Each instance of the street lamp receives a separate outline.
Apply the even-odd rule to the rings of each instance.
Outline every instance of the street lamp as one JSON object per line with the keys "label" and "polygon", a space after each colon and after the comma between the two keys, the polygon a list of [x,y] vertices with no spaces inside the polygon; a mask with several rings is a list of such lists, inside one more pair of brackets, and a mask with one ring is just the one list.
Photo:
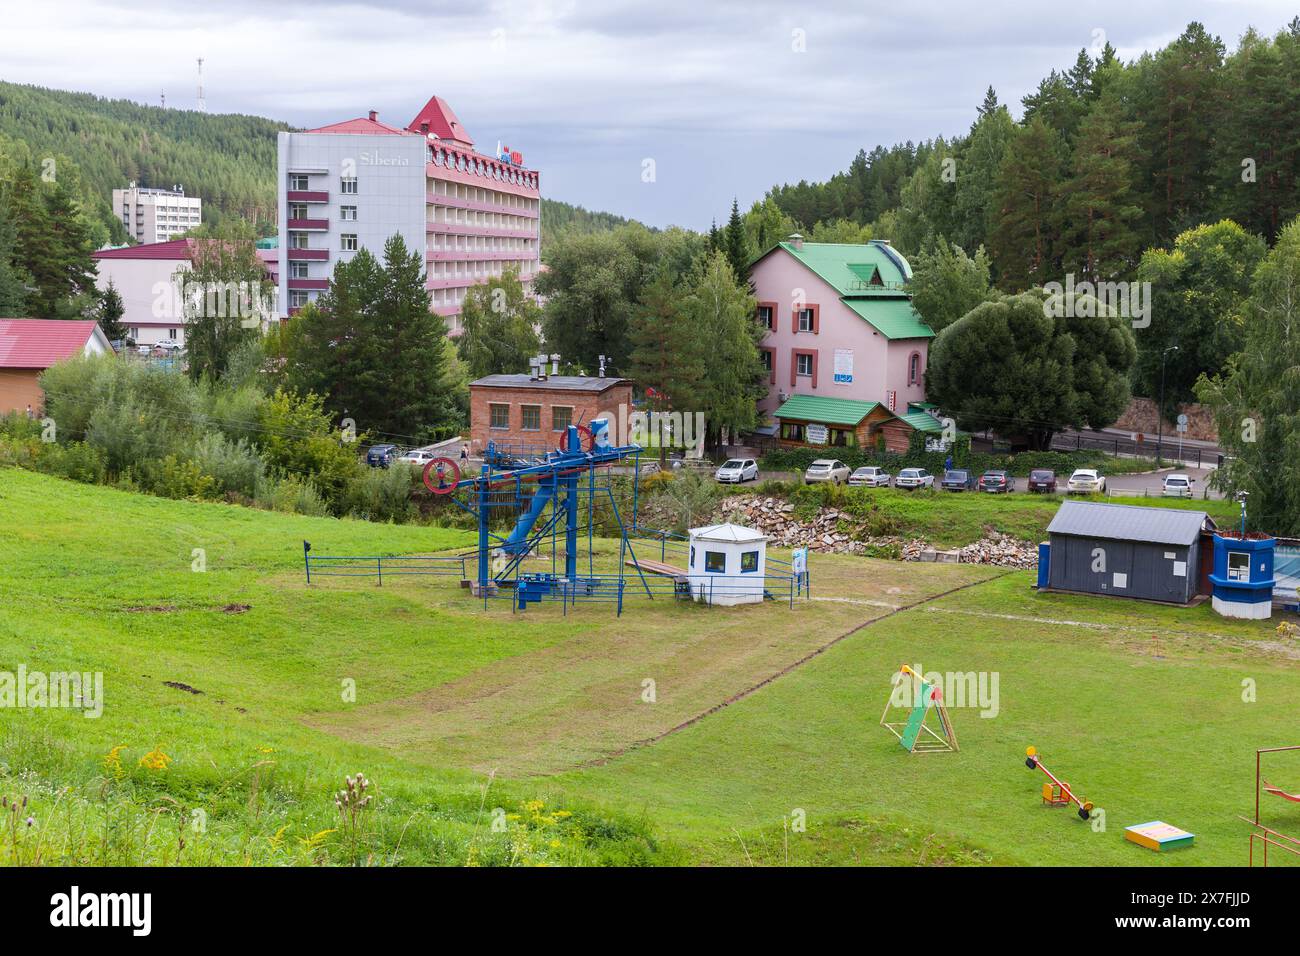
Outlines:
{"label": "street lamp", "polygon": [[1158,430],[1156,458],[1157,468],[1161,463],[1163,420],[1163,404],[1165,392],[1165,369],[1166,359],[1169,352],[1179,350],[1178,345],[1173,345],[1163,350],[1161,360],[1161,381],[1159,399],[1157,408]]}

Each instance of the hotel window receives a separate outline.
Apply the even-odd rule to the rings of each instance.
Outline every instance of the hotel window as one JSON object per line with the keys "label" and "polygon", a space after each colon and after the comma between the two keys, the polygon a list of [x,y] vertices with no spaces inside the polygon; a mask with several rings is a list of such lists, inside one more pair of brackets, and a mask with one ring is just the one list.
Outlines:
{"label": "hotel window", "polygon": [[1248,581],[1250,574],[1250,554],[1245,552],[1229,552],[1227,566],[1227,580],[1242,581]]}
{"label": "hotel window", "polygon": [[340,217],[342,221],[357,221],[357,206],[340,206]]}
{"label": "hotel window", "polygon": [[340,234],[340,247],[342,251],[356,251],[358,248],[358,238],[356,234]]}
{"label": "hotel window", "polygon": [[308,303],[308,296],[307,292],[299,290],[290,291],[289,300],[290,308],[300,308]]}
{"label": "hotel window", "polygon": [[759,324],[768,329],[771,329],[773,324],[773,308],[769,305],[758,305],[758,316]]}
{"label": "hotel window", "polygon": [[800,354],[796,356],[796,369],[797,375],[802,376],[811,377],[813,373],[813,356],[808,354]]}
{"label": "hotel window", "polygon": [[797,311],[798,321],[798,331],[803,332],[810,332],[814,331],[814,310],[810,308],[804,308]]}
{"label": "hotel window", "polygon": [[358,190],[358,182],[356,177],[341,177],[340,189],[342,194],[357,194]]}
{"label": "hotel window", "polygon": [[299,261],[289,262],[290,268],[290,277],[296,279],[306,279],[309,277],[308,272],[308,263]]}
{"label": "hotel window", "polygon": [[541,406],[537,405],[521,405],[521,429],[525,431],[540,431]]}
{"label": "hotel window", "polygon": [[307,203],[291,203],[289,206],[289,219],[307,219]]}
{"label": "hotel window", "polygon": [[489,406],[490,416],[490,428],[495,429],[504,430],[509,428],[509,414],[510,406],[506,404],[491,403]]}
{"label": "hotel window", "polygon": [[291,249],[305,249],[309,248],[308,241],[308,235],[304,232],[289,232],[289,245]]}
{"label": "hotel window", "polygon": [[289,190],[296,191],[307,191],[309,188],[309,177],[305,174],[289,174]]}
{"label": "hotel window", "polygon": [[572,420],[572,407],[564,406],[552,406],[552,431],[564,431],[568,427]]}

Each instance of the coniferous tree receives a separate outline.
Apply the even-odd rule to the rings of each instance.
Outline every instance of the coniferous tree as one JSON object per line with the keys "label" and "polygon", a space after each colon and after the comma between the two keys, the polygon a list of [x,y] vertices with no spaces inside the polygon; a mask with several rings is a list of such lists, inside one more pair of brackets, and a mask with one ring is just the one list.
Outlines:
{"label": "coniferous tree", "polygon": [[127,333],[122,323],[124,312],[124,303],[111,277],[109,283],[99,296],[96,318],[101,330],[110,341],[127,341]]}
{"label": "coniferous tree", "polygon": [[1098,99],[1080,127],[1074,149],[1072,174],[1062,191],[1065,222],[1061,239],[1061,255],[1063,268],[1083,279],[1110,281],[1123,276],[1136,262],[1140,249],[1140,238],[1135,228],[1142,211],[1135,201],[1136,124],[1124,118],[1118,98],[1108,94]]}
{"label": "coniferous tree", "polygon": [[993,222],[988,244],[991,255],[999,263],[998,286],[1005,291],[1014,292],[1050,281],[1057,273],[1057,240],[1060,218],[1056,203],[1063,184],[1066,147],[1060,135],[1048,127],[1040,114],[1034,116],[1009,144],[997,177],[993,201]]}

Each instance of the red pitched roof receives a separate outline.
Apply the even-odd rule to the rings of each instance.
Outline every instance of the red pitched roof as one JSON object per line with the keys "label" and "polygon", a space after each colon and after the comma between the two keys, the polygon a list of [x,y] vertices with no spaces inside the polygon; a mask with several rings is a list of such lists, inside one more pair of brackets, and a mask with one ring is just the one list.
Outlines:
{"label": "red pitched roof", "polygon": [[96,251],[91,256],[95,259],[141,259],[164,260],[188,260],[193,258],[193,239],[177,239],[164,242],[151,243]]}
{"label": "red pitched roof", "polygon": [[97,333],[97,322],[84,320],[0,319],[0,367],[7,368],[45,369],[60,361],[81,354],[90,338]]}
{"label": "red pitched roof", "polygon": [[474,141],[462,125],[454,112],[444,99],[435,95],[426,104],[409,125],[408,129],[415,132],[420,132],[421,124],[427,122],[429,126],[429,132],[441,139],[457,141],[468,146],[473,146]]}
{"label": "red pitched roof", "polygon": [[377,120],[372,112],[369,118],[358,118],[328,125],[318,128],[304,131],[308,133],[341,134],[390,135],[405,135],[406,131],[390,126]]}

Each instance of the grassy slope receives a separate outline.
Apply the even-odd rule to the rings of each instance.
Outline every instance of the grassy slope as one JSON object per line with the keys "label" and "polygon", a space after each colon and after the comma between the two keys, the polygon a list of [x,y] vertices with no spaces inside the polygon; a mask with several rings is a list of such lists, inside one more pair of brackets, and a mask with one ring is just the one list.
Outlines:
{"label": "grassy slope", "polygon": [[[193,862],[310,860],[343,854],[337,833],[318,846],[293,843],[340,824],[329,795],[347,773],[362,769],[385,789],[379,847],[408,861],[461,862],[477,827],[479,859],[501,862],[512,854],[506,837],[489,834],[480,806],[482,776],[449,769],[418,768],[305,726],[311,715],[339,709],[343,679],[355,679],[359,706],[459,678],[494,661],[557,643],[567,634],[562,621],[536,620],[486,635],[472,605],[430,609],[393,589],[359,588],[345,597],[302,587],[299,542],[305,536],[332,553],[419,552],[466,544],[465,533],[270,514],[230,506],[166,501],[4,469],[0,482],[0,669],[104,671],[105,708],[97,721],[68,710],[0,710],[0,789],[32,796],[42,820],[65,815],[52,826],[76,862],[98,851],[76,835],[81,827],[93,833],[116,819],[119,838],[95,861],[136,862],[169,860],[166,843],[144,841],[134,809],[204,808],[209,814],[208,833],[190,837],[185,858]],[[612,840],[588,841],[568,818],[559,847],[544,846],[536,856],[558,861],[582,862],[633,834],[595,814],[592,818]],[[101,758],[117,745],[126,745],[121,799],[98,805],[103,789]],[[135,763],[154,746],[175,759],[170,770],[152,774]],[[536,787],[511,791],[496,784],[487,804],[535,796]],[[206,549],[207,572],[191,571],[193,548]],[[182,681],[204,693],[195,695],[163,685]],[[229,604],[251,605],[243,614],[221,610]],[[61,787],[75,787],[57,807]]]}
{"label": "grassy slope", "polygon": [[[973,566],[911,565],[816,555],[814,601],[795,610],[772,606],[723,612],[638,599],[620,620],[606,607],[484,611],[448,582],[335,580],[308,590],[298,569],[302,537],[323,553],[425,552],[466,543],[462,533],[305,518],[143,497],[3,469],[0,482],[0,667],[104,669],[108,702],[100,721],[63,711],[0,711],[0,791],[31,794],[67,849],[62,859],[83,859],[105,832],[108,862],[169,861],[166,839],[143,837],[144,817],[128,809],[207,808],[209,832],[188,837],[190,862],[303,862],[348,859],[342,834],[310,837],[339,823],[327,796],[345,772],[363,769],[384,788],[374,842],[385,856],[409,862],[679,860],[678,845],[707,862],[1030,863],[1240,863],[1245,839],[1234,814],[1248,808],[1252,748],[1287,742],[1300,692],[1294,653],[1267,625],[1224,621],[1208,611],[1034,593],[1027,573],[1004,575],[891,615],[887,612],[998,573]],[[876,724],[891,673],[903,660],[942,670],[995,670],[1000,674],[1001,714],[992,721],[955,709],[961,754],[907,757]],[[1066,811],[1039,810],[1038,778],[1022,766],[1023,747],[1029,744],[1109,814],[1109,833],[1096,835]],[[1122,826],[1160,817],[1198,832],[1197,850],[1167,860],[1123,844]],[[866,621],[872,622],[783,677],[650,746],[625,748],[668,731]],[[104,790],[101,756],[123,743],[127,780]],[[510,835],[488,833],[485,815],[498,803],[518,812]],[[176,759],[165,774],[142,770],[134,762],[155,745]],[[562,822],[521,802],[531,796],[576,812]],[[808,833],[785,833],[780,822],[798,808],[807,813]],[[500,769],[482,812],[478,769]],[[1241,703],[1241,678],[1257,680],[1260,703]],[[340,680],[357,680],[357,705],[341,703]],[[501,779],[589,765],[542,781]],[[639,699],[645,677],[657,680],[657,703]],[[207,572],[189,570],[196,546],[207,551]],[[163,686],[168,679],[204,690],[198,697]],[[52,810],[61,786],[76,790]]]}
{"label": "grassy slope", "polygon": [[[1295,642],[1279,647],[1265,624],[1224,621],[1204,605],[1193,610],[1032,592],[1030,574],[1018,572],[870,626],[766,691],[613,766],[567,776],[571,791],[643,808],[668,825],[671,836],[703,846],[705,857],[721,862],[808,860],[854,861],[881,836],[878,827],[855,833],[851,823],[867,817],[885,821],[913,837],[897,850],[915,860],[934,848],[916,836],[932,833],[939,847],[956,834],[975,848],[973,858],[1007,863],[1169,865],[1244,864],[1247,832],[1235,816],[1253,809],[1253,749],[1297,742],[1293,716],[1300,702]],[[987,720],[968,708],[952,710],[961,753],[906,756],[877,722],[887,694],[889,675],[901,662],[919,663],[929,670],[999,672],[1000,714]],[[1038,746],[1046,764],[1107,812],[1107,833],[1095,833],[1068,811],[1041,808],[1038,791],[1044,778],[1023,766],[1024,747]],[[1157,857],[1122,841],[1123,826],[1161,818],[1198,834],[1193,852]],[[781,823],[796,807],[806,811],[813,840],[784,839]],[[1300,813],[1276,800],[1263,807],[1273,822],[1300,831]],[[1258,703],[1242,702],[1242,680],[1249,678],[1258,686]],[[1300,778],[1300,764],[1278,768],[1286,780]]]}

